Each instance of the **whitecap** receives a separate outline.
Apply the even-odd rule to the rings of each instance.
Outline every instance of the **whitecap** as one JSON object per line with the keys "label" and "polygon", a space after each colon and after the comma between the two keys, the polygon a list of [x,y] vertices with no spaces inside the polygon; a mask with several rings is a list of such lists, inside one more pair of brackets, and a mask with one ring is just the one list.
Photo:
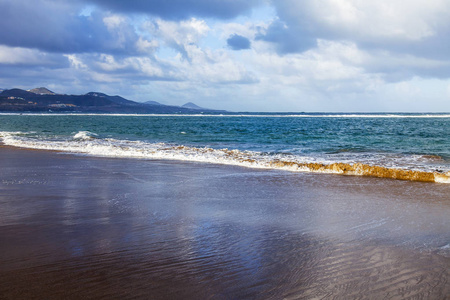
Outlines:
{"label": "whitecap", "polygon": [[73,139],[80,140],[89,140],[93,139],[98,138],[98,135],[95,133],[94,133],[87,131],[80,131],[74,135],[73,138]]}

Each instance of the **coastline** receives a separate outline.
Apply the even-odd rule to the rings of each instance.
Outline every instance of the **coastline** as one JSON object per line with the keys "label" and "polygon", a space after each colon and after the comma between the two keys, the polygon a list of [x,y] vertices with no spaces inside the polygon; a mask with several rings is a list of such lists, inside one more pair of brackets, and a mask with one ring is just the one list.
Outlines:
{"label": "coastline", "polygon": [[[76,153],[101,157],[113,157],[194,162],[239,166],[257,169],[293,171],[292,172],[351,175],[450,184],[449,145],[446,136],[449,118],[432,118],[412,119],[395,117],[385,114],[375,118],[367,116],[339,115],[332,119],[328,114],[298,118],[267,115],[263,118],[256,118],[197,116],[120,116],[66,115],[38,116],[34,115],[14,116],[0,116],[4,124],[0,137],[3,143],[11,146]],[[266,128],[271,128],[268,136]]]}
{"label": "coastline", "polygon": [[[20,149],[51,151],[76,155],[84,155],[98,157],[104,157],[128,159],[161,160],[166,161],[218,164],[224,165],[245,167],[255,169],[276,170],[322,174],[344,175],[379,178],[383,178],[399,180],[450,184],[450,171],[445,172],[437,170],[433,171],[425,171],[404,169],[374,165],[359,162],[349,163],[336,162],[332,163],[310,162],[302,162],[276,159],[270,160],[263,160],[244,151],[224,149],[219,149],[183,146],[184,145],[171,146],[167,145],[159,146],[152,145],[152,149],[138,149],[131,143],[123,142],[127,145],[122,145],[113,147],[109,144],[103,145],[98,145],[92,144],[89,150],[77,144],[67,145],[56,145],[50,146],[45,142],[38,143],[34,141],[28,144],[22,141],[14,143],[10,143],[8,146]],[[78,134],[85,139],[89,140],[92,138],[83,131]],[[214,159],[202,157],[202,154],[211,155]]]}
{"label": "coastline", "polygon": [[2,266],[0,273],[0,297],[6,299],[29,298],[163,298],[285,298],[334,296],[339,299],[363,295],[369,298],[392,297],[442,298],[449,294],[450,242],[448,215],[450,211],[450,187],[446,185],[365,177],[299,173],[187,162],[81,156],[50,151],[22,149],[0,145],[1,182],[0,197],[0,248]]}

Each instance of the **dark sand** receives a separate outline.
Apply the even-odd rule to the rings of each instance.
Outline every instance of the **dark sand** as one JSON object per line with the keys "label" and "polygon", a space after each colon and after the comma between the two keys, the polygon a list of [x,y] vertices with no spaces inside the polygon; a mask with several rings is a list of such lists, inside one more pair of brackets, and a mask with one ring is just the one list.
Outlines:
{"label": "dark sand", "polygon": [[450,299],[450,185],[331,175],[301,174],[215,165],[126,159],[97,158],[0,147],[0,299],[323,299]]}

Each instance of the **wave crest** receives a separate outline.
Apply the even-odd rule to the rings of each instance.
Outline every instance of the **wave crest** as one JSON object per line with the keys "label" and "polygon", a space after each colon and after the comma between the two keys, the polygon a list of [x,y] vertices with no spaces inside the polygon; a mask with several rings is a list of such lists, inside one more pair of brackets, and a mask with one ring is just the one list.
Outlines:
{"label": "wave crest", "polygon": [[436,172],[424,170],[414,170],[389,167],[358,162],[353,163],[335,162],[326,163],[317,161],[311,157],[300,157],[293,155],[269,155],[258,152],[223,149],[215,149],[207,147],[195,147],[180,145],[171,145],[163,143],[150,143],[139,141],[134,141],[98,138],[96,134],[86,131],[80,131],[74,135],[72,140],[60,141],[52,141],[26,137],[25,133],[11,132],[0,132],[0,137],[5,145],[34,149],[53,150],[74,153],[79,153],[98,156],[175,160],[236,165],[246,167],[284,170],[298,172],[306,172],[364,176],[426,182],[450,183],[450,172]]}
{"label": "wave crest", "polygon": [[80,131],[73,136],[74,139],[83,140],[90,140],[98,137],[99,136],[95,133],[94,133],[87,131]]}
{"label": "wave crest", "polygon": [[429,182],[450,183],[450,172],[443,174],[442,173],[391,168],[380,166],[376,166],[360,163],[348,164],[350,163],[333,163],[329,164],[315,163],[305,163],[285,162],[277,161],[270,164],[275,168],[284,168],[302,171],[306,171],[318,173],[327,173],[347,175],[364,176],[393,179],[414,181]]}

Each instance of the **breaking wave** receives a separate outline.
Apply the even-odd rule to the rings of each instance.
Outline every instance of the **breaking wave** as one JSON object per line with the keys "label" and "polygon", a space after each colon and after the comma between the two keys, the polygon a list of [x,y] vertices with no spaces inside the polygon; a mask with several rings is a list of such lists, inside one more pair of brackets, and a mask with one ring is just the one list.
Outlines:
{"label": "breaking wave", "polygon": [[75,139],[86,140],[90,140],[98,137],[98,135],[94,133],[87,131],[79,131],[79,132],[75,134],[73,138]]}
{"label": "breaking wave", "polygon": [[172,145],[165,143],[152,143],[140,141],[121,140],[110,138],[101,139],[94,133],[86,131],[81,131],[74,134],[71,138],[57,141],[28,136],[21,132],[0,132],[0,139],[6,145],[24,148],[49,150],[83,154],[96,156],[151,159],[175,160],[233,165],[254,168],[274,169],[298,172],[306,172],[365,176],[427,182],[450,183],[450,171],[442,172],[427,170],[417,170],[386,166],[362,162],[331,162],[320,161],[316,158],[291,155],[271,155],[261,152],[224,149],[215,149],[207,147],[196,147],[180,145]]}

